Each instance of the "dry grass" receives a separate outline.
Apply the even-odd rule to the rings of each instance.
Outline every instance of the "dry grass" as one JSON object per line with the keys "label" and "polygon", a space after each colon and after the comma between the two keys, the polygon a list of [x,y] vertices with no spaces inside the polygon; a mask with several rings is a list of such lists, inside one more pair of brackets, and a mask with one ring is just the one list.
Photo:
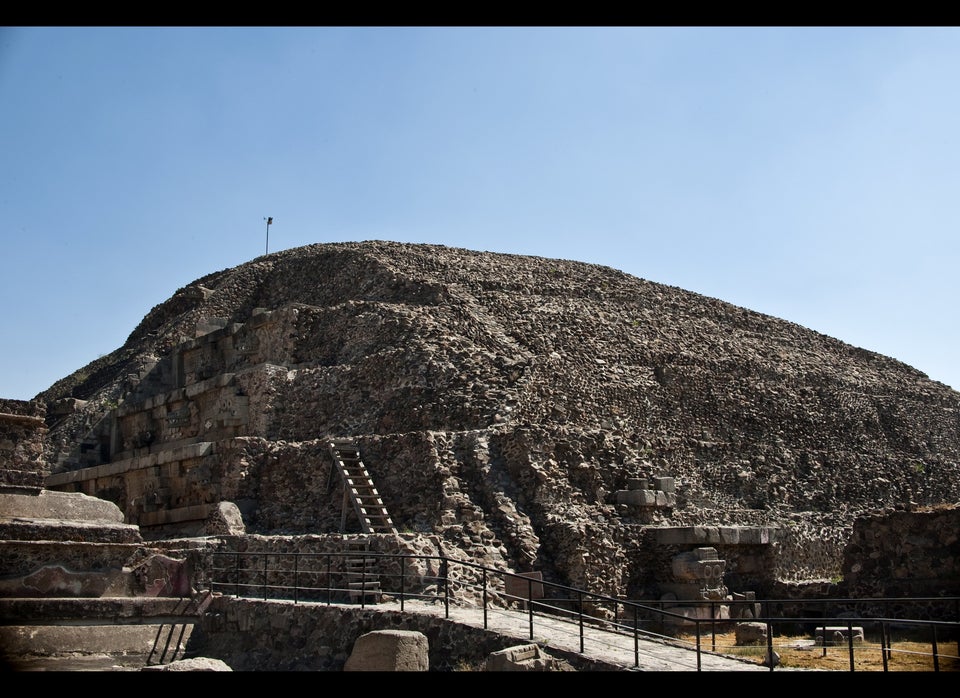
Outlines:
{"label": "dry grass", "polygon": [[[850,672],[850,654],[848,646],[814,646],[809,636],[775,636],[773,640],[773,650],[780,655],[780,667],[825,670]],[[892,651],[887,660],[887,671],[935,672],[931,643],[893,639]],[[881,645],[867,637],[863,643],[854,644],[854,658],[853,671],[882,672],[884,667]],[[716,634],[716,651],[723,654],[756,659],[757,664],[762,664],[766,654],[766,646],[737,646],[734,632]],[[960,671],[960,659],[957,641],[938,642],[938,670],[942,672]],[[713,651],[713,637],[708,634],[701,637],[701,650]],[[679,637],[682,641],[695,644],[696,638],[692,635]]]}

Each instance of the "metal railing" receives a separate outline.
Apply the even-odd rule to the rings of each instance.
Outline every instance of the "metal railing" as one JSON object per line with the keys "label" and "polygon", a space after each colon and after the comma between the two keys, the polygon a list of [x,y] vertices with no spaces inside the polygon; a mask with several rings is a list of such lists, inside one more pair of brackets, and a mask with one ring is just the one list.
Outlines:
{"label": "metal railing", "polygon": [[[776,631],[803,629],[807,633],[822,627],[820,646],[824,655],[835,642],[826,630],[839,628],[849,655],[849,670],[854,672],[856,651],[855,628],[879,638],[885,672],[894,653],[892,630],[913,635],[925,634],[931,646],[933,671],[941,671],[940,660],[960,661],[960,597],[877,598],[794,600],[715,600],[641,601],[616,598],[440,555],[419,555],[354,551],[322,552],[211,552],[207,583],[210,591],[240,598],[319,603],[358,603],[363,608],[370,599],[398,601],[402,612],[408,599],[443,604],[445,617],[449,619],[451,605],[483,609],[483,629],[488,629],[490,612],[524,610],[528,623],[530,641],[534,641],[536,619],[562,621],[579,640],[579,653],[585,655],[585,628],[597,629],[633,638],[634,667],[640,667],[641,641],[656,641],[695,651],[697,672],[701,670],[703,652],[736,656],[745,648],[724,648],[718,645],[718,630],[743,621],[765,624],[766,645],[763,663],[773,670]],[[856,608],[892,607],[900,610],[918,604],[942,608],[942,614],[954,620],[923,620],[899,617],[859,617]],[[771,615],[771,606],[793,608],[814,608],[814,616]],[[957,654],[942,654],[940,650],[947,641],[957,645]],[[698,608],[692,615],[669,609]],[[358,573],[347,561],[361,559]],[[704,648],[703,638],[710,638],[710,649]]]}

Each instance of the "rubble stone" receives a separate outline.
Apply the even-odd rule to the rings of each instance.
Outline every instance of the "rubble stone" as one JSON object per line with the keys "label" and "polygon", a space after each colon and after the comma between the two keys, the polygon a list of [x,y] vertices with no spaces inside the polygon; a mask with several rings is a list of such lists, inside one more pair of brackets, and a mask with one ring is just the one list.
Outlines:
{"label": "rubble stone", "polygon": [[[48,430],[42,434],[50,490],[82,491],[113,502],[150,540],[200,534],[221,502],[234,502],[248,534],[311,535],[341,530],[342,501],[324,445],[326,438],[354,438],[398,530],[436,535],[447,550],[521,571],[542,570],[545,579],[615,596],[654,596],[674,553],[714,546],[726,563],[729,588],[766,594],[780,581],[839,577],[844,547],[858,515],[903,506],[936,506],[960,502],[960,438],[955,427],[960,394],[900,362],[789,322],[605,267],[572,261],[382,241],[318,244],[276,253],[197,279],[151,310],[121,347],[51,386],[36,399],[47,407]],[[649,531],[662,527],[701,531],[703,539],[664,546]],[[654,491],[652,506],[636,506],[618,493]]]}

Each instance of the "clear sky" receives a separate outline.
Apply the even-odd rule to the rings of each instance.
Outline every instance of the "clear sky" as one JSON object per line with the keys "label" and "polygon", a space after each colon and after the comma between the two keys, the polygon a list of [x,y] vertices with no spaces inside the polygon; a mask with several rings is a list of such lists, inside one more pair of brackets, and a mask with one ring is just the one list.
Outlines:
{"label": "clear sky", "polygon": [[948,27],[675,27],[223,27],[0,27],[0,223],[2,227],[0,398],[30,399],[76,369],[121,345],[148,311],[200,276],[252,260],[267,251],[266,217],[271,216],[269,252],[320,242],[393,240],[593,262],[743,306],[903,361],[941,382],[960,390],[960,253],[960,29]]}

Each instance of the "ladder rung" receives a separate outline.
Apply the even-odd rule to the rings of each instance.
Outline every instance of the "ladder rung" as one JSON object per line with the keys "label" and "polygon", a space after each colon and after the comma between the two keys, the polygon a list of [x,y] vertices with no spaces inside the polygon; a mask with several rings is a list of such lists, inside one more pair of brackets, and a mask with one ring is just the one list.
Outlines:
{"label": "ladder rung", "polygon": [[[370,475],[362,461],[359,448],[349,439],[330,439],[328,443],[346,487],[348,488],[364,530],[366,533],[380,531],[397,532]],[[349,563],[360,567],[369,566],[366,560]],[[366,549],[366,545],[358,541],[357,544]]]}

